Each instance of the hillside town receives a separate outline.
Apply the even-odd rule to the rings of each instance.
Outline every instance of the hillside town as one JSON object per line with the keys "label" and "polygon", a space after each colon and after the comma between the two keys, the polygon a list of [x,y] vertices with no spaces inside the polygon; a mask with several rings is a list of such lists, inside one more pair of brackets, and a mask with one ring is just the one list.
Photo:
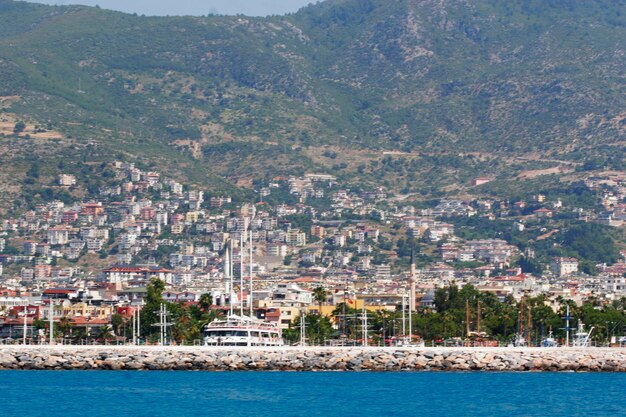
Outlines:
{"label": "hillside town", "polygon": [[[278,177],[259,185],[251,201],[237,201],[231,196],[206,193],[153,171],[141,170],[134,163],[116,162],[109,167],[114,175],[95,198],[66,203],[52,199],[18,216],[1,219],[0,227],[0,338],[8,342],[23,339],[35,343],[46,341],[51,320],[61,330],[60,340],[75,332],[74,343],[113,341],[124,343],[138,336],[136,330],[129,334],[127,325],[145,305],[153,280],[163,282],[162,301],[186,306],[197,305],[217,313],[244,309],[288,332],[304,313],[329,314],[342,305],[365,311],[435,310],[437,289],[468,285],[501,301],[538,297],[556,313],[566,301],[579,305],[592,298],[599,306],[626,298],[626,252],[616,245],[614,258],[605,263],[571,255],[567,247],[567,233],[575,227],[610,227],[622,234],[626,213],[626,177],[624,173],[588,178],[583,185],[597,197],[597,209],[568,206],[561,199],[537,194],[527,200],[509,201],[495,198],[443,199],[427,204],[417,204],[378,188],[353,190],[331,175],[310,173],[301,177]],[[54,186],[71,191],[85,186],[71,173],[60,173]],[[625,323],[614,323],[611,334],[623,334]],[[478,179],[473,185],[485,184],[486,179]]]}

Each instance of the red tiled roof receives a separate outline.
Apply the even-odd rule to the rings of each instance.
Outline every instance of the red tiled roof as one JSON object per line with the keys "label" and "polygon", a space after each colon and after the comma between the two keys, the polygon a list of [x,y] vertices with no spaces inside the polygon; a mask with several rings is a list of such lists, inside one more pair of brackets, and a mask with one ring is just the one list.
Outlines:
{"label": "red tiled roof", "polygon": [[73,289],[47,289],[43,291],[43,294],[67,294],[77,291]]}
{"label": "red tiled roof", "polygon": [[71,321],[72,325],[106,325],[111,323],[108,319],[103,319],[93,318],[81,316],[76,316],[71,318]]}

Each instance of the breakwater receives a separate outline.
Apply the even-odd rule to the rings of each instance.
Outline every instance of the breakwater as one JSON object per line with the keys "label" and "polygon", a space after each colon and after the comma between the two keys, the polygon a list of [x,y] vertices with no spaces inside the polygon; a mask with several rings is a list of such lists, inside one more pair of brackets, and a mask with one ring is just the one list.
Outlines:
{"label": "breakwater", "polygon": [[0,346],[0,369],[25,370],[192,370],[215,371],[242,370],[283,371],[489,371],[537,371],[626,372],[626,349],[618,348],[388,348],[369,347],[364,348],[310,347],[259,348],[160,347],[115,346]]}

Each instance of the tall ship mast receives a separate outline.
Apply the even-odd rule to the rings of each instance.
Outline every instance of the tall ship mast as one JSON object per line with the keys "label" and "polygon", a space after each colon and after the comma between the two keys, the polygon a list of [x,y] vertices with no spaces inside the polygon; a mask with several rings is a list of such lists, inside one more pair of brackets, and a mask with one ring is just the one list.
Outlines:
{"label": "tall ship mast", "polygon": [[[244,316],[243,294],[244,278],[244,269],[243,260],[244,254],[243,231],[241,236],[239,252],[240,258],[240,294],[239,298],[240,315],[234,314],[233,301],[233,290],[232,285],[233,273],[232,269],[233,259],[232,251],[230,254],[228,265],[225,265],[225,274],[230,281],[230,308],[228,316],[219,318],[214,320],[203,328],[203,345],[208,346],[237,346],[241,347],[264,346],[284,346],[281,330],[276,323],[270,323],[253,317],[252,282],[252,235],[250,231],[250,257],[249,261],[250,283],[250,291],[248,299],[250,316]],[[232,249],[232,240],[228,246]]]}

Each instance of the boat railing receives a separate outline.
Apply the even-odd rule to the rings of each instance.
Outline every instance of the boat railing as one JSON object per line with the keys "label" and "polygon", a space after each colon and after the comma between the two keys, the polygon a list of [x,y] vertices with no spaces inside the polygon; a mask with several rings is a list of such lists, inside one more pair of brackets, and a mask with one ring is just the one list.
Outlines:
{"label": "boat railing", "polygon": [[216,328],[222,328],[245,329],[250,329],[250,328],[266,330],[276,330],[279,328],[276,326],[271,324],[253,323],[255,322],[245,323],[237,323],[225,321],[221,321],[219,322],[214,322],[210,323],[207,327]]}

